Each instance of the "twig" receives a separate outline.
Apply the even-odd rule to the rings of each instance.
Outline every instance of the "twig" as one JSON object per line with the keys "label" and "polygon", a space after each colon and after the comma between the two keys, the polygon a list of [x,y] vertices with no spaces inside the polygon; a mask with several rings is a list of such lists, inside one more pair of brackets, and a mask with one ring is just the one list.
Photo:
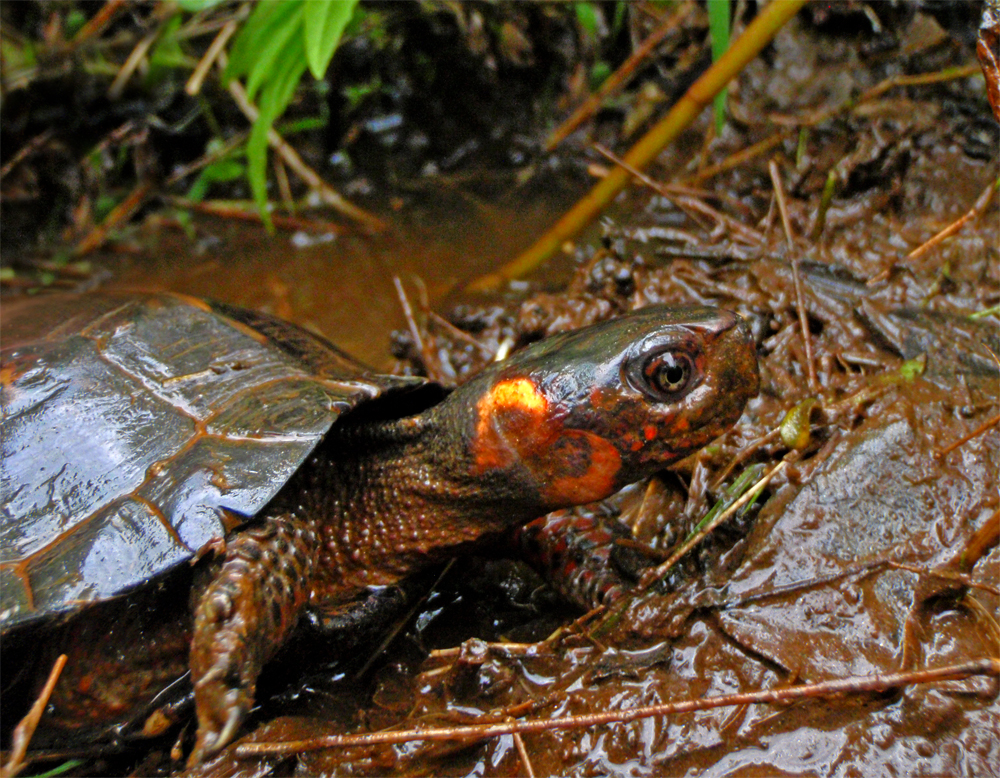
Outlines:
{"label": "twig", "polygon": [[644,718],[665,716],[724,707],[760,704],[786,703],[792,700],[864,693],[880,694],[913,684],[957,680],[979,675],[1000,676],[1000,658],[986,658],[965,663],[929,669],[895,673],[848,677],[819,683],[665,703],[629,709],[538,720],[525,720],[486,725],[475,725],[392,731],[353,735],[336,735],[294,741],[244,744],[235,749],[236,757],[287,754],[338,747],[390,744],[419,740],[449,740],[484,739],[504,735],[565,729],[577,729],[612,723],[627,723]]}
{"label": "twig", "polygon": [[394,275],[393,282],[411,335],[423,361],[426,370],[431,379],[436,379],[441,371],[434,365],[436,364],[431,351],[422,336],[416,321],[413,310],[399,277]]}
{"label": "twig", "polygon": [[168,188],[193,173],[223,158],[245,141],[248,133],[242,132],[235,135],[227,140],[224,144],[207,152],[195,160],[174,170],[165,183]]}
{"label": "twig", "polygon": [[689,184],[698,183],[728,170],[740,167],[754,158],[763,154],[782,143],[791,133],[792,129],[785,129],[753,145],[731,155],[717,164],[703,168],[694,174],[682,180]]}
{"label": "twig", "polygon": [[535,774],[521,735],[519,732],[513,732],[512,737],[514,742],[522,763],[524,766],[528,778],[535,778]]}
{"label": "twig", "polygon": [[971,570],[979,560],[1000,543],[1000,509],[996,509],[989,519],[974,533],[956,559],[954,566],[962,570]]}
{"label": "twig", "polygon": [[965,587],[979,589],[995,596],[1000,596],[1000,588],[989,584],[973,580],[970,575],[949,570],[921,567],[893,561],[885,561],[886,565],[891,568],[903,570],[919,575],[937,578],[955,582]]}
{"label": "twig", "polygon": [[108,0],[94,16],[85,24],[79,30],[72,40],[70,45],[74,48],[89,39],[100,33],[117,13],[125,4],[125,0]]}
{"label": "twig", "polygon": [[704,215],[724,226],[754,245],[759,245],[764,241],[759,233],[747,227],[737,220],[714,208],[696,197],[687,196],[681,192],[690,191],[686,187],[661,184],[629,164],[602,145],[594,143],[594,149],[627,171],[639,181],[671,201],[696,222],[700,221],[697,216]]}
{"label": "twig", "polygon": [[587,98],[550,136],[545,145],[545,152],[552,151],[585,120],[598,110],[605,99],[621,90],[631,79],[638,67],[664,39],[670,32],[680,26],[694,6],[688,1],[649,35],[614,73],[605,80],[596,91]]}
{"label": "twig", "polygon": [[4,178],[21,162],[52,137],[53,129],[49,128],[35,136],[21,147],[0,169],[0,181]]}
{"label": "twig", "polygon": [[[224,202],[196,201],[178,197],[165,197],[165,201],[178,208],[187,209],[213,216],[262,224],[263,219],[256,209],[238,207]],[[328,233],[336,235],[344,234],[345,230],[343,226],[331,222],[308,219],[303,217],[272,214],[271,219],[276,228],[291,230],[299,230],[319,234]]]}
{"label": "twig", "polygon": [[443,327],[451,336],[479,349],[481,354],[488,360],[492,360],[494,356],[494,352],[488,347],[472,336],[459,328],[443,317],[432,310],[427,311],[430,318],[434,320],[438,325]]}
{"label": "twig", "polygon": [[675,192],[669,191],[667,187],[626,162],[602,144],[594,143],[591,147],[618,167],[627,171],[638,181],[659,194],[685,212],[687,216],[704,227],[703,222],[699,219],[697,214],[689,211],[678,202],[679,198]]}
{"label": "twig", "polygon": [[185,85],[184,90],[189,96],[196,96],[201,90],[202,85],[210,67],[222,53],[226,44],[231,36],[235,33],[239,26],[237,20],[229,19],[213,40],[203,56],[199,61]]}
{"label": "twig", "polygon": [[794,245],[784,192],[780,174],[776,161],[771,159],[768,166],[781,218],[790,256],[797,311],[805,352],[805,357],[808,379],[811,391],[818,392],[819,384],[814,364],[813,351],[803,296],[801,279],[799,271],[799,253]]}
{"label": "twig", "polygon": [[88,253],[103,245],[112,229],[127,220],[140,206],[152,189],[151,182],[140,182],[124,200],[114,207],[101,224],[94,227],[77,245],[74,250],[74,254],[78,256]]}
{"label": "twig", "polygon": [[955,441],[944,448],[933,452],[936,458],[940,458],[950,453],[965,443],[984,433],[989,429],[1000,423],[1000,414],[998,414],[988,420],[971,432]]}
{"label": "twig", "polygon": [[939,71],[910,75],[902,75],[889,77],[864,93],[857,99],[857,104],[867,102],[881,95],[892,88],[910,86],[925,85],[966,78],[976,74],[981,70],[975,63],[963,66],[952,67]]}
{"label": "twig", "polygon": [[280,157],[274,157],[272,162],[282,203],[286,209],[294,213],[294,204],[286,168]]}
{"label": "twig", "polygon": [[12,778],[25,766],[23,761],[28,747],[58,679],[68,659],[67,655],[63,654],[57,658],[43,688],[29,711],[15,727],[12,737],[12,746],[9,759],[0,769],[0,778]]}
{"label": "twig", "polygon": [[754,499],[765,486],[789,464],[792,458],[786,457],[760,479],[729,507],[685,541],[661,564],[643,574],[637,589],[637,594],[646,591],[655,583],[663,578],[682,557],[698,544],[709,534],[737,511]]}
{"label": "twig", "polygon": [[846,112],[857,109],[869,101],[894,87],[928,84],[965,78],[976,73],[979,69],[974,64],[935,72],[906,76],[900,76],[887,78],[857,99],[849,99],[836,106],[818,109],[805,114],[789,115],[770,113],[767,118],[776,125],[790,127],[814,127]]}
{"label": "twig", "polygon": [[158,27],[139,41],[123,64],[107,91],[108,99],[117,100],[121,95],[128,81],[147,54],[149,49],[161,34],[162,27]]}
{"label": "twig", "polygon": [[1000,186],[1000,177],[997,180],[988,185],[971,209],[965,214],[908,254],[906,259],[911,261],[918,258],[947,238],[956,233],[969,221],[974,218],[986,208],[995,193]]}

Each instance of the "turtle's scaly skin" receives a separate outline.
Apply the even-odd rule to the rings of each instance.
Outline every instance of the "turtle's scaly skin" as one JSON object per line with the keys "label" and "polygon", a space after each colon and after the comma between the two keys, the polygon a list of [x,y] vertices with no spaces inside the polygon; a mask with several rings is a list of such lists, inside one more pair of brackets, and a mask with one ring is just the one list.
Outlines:
{"label": "turtle's scaly skin", "polygon": [[[25,585],[19,613],[76,613],[61,635],[72,657],[53,697],[50,721],[74,728],[86,709],[86,726],[123,720],[159,703],[155,696],[166,680],[182,674],[185,657],[175,647],[188,645],[199,727],[193,763],[229,742],[252,705],[258,675],[306,613],[321,616],[357,598],[368,586],[389,584],[431,562],[456,554],[485,534],[528,521],[550,510],[600,499],[704,445],[732,425],[758,386],[755,350],[745,326],[734,314],[705,308],[649,308],[626,317],[538,343],[487,370],[445,398],[431,387],[406,393],[396,380],[358,372],[352,385],[341,357],[324,359],[326,345],[298,329],[266,317],[185,300],[179,303],[229,324],[272,359],[272,348],[292,358],[256,391],[265,394],[276,385],[308,387],[297,404],[294,393],[279,391],[281,414],[263,412],[253,393],[238,392],[194,432],[191,445],[171,456],[171,472],[203,462],[186,453],[219,436],[202,432],[224,416],[227,435],[249,417],[255,429],[246,445],[270,434],[259,425],[262,417],[286,424],[278,438],[295,438],[297,418],[315,419],[299,437],[310,437],[312,452],[289,468],[288,457],[277,457],[278,483],[269,483],[270,500],[238,515],[225,502],[231,481],[264,490],[269,472],[226,470],[224,479],[174,479],[164,498],[186,497],[185,509],[218,516],[214,532],[177,556],[198,561],[192,571],[149,559],[138,573],[151,581],[119,601],[98,605],[115,613],[108,634],[95,645],[86,608],[52,589],[60,582],[31,576],[35,560],[56,556],[69,541],[60,535],[25,538],[35,551],[1,570]],[[143,320],[151,305],[175,306],[176,297],[142,302],[107,337],[128,351],[148,354],[150,341],[171,346],[166,373],[183,361],[183,375],[152,381],[154,396],[211,370],[221,357],[204,355],[201,366],[190,364],[185,346],[199,352],[193,334],[180,326],[203,316],[173,316],[174,332],[151,331],[135,343],[133,320]],[[4,362],[4,394],[17,397],[24,360]],[[164,602],[159,581],[187,588],[191,605]],[[160,509],[161,517],[144,519],[158,527],[184,521],[185,513]],[[157,473],[156,459],[144,466],[145,480],[126,494],[129,503]],[[131,659],[123,641],[150,643],[151,650]],[[45,341],[60,343],[80,335],[77,323]],[[100,547],[77,545],[74,560],[99,551]],[[252,365],[261,355],[250,347],[241,358]],[[123,576],[117,593],[142,582]],[[111,597],[110,583],[92,599]],[[231,338],[221,334],[215,342],[229,346]],[[87,391],[71,385],[71,397]]]}

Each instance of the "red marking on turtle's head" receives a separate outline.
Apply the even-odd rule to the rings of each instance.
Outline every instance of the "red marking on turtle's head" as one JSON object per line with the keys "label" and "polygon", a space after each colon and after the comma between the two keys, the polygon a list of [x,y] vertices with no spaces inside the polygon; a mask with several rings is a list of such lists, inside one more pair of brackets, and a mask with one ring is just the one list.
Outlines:
{"label": "red marking on turtle's head", "polygon": [[622,318],[539,342],[483,373],[458,392],[471,399],[474,417],[470,443],[473,476],[492,474],[509,485],[510,494],[518,489],[534,491],[540,508],[549,509],[602,499],[628,483],[646,476],[713,440],[738,419],[747,400],[758,392],[758,375],[755,348],[745,324],[737,315],[716,309],[651,307]]}

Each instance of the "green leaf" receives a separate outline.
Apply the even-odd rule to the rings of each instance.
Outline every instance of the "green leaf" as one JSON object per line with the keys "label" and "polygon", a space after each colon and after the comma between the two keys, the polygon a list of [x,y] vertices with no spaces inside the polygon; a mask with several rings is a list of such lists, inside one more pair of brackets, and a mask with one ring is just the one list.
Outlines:
{"label": "green leaf", "polygon": [[597,89],[613,72],[609,64],[605,61],[599,60],[592,65],[589,76],[589,83],[592,89]]}
{"label": "green leaf", "polygon": [[234,42],[224,79],[246,76],[246,91],[249,99],[257,101],[259,116],[253,125],[246,149],[248,179],[254,199],[266,224],[271,227],[267,209],[267,153],[269,132],[291,101],[307,66],[318,80],[323,77],[346,25],[353,17],[358,0],[259,0]]}
{"label": "green leaf", "polygon": [[52,778],[74,768],[83,763],[83,760],[77,759],[71,759],[45,772],[34,775],[30,778]]}
{"label": "green leaf", "polygon": [[201,172],[188,191],[187,199],[198,202],[202,201],[213,183],[223,183],[234,180],[246,174],[246,168],[242,163],[233,159],[223,158],[205,167]]}
{"label": "green leaf", "polygon": [[578,2],[574,4],[574,8],[578,22],[582,29],[587,32],[590,36],[596,38],[598,33],[599,24],[596,11],[592,3],[586,2]]}
{"label": "green leaf", "polygon": [[158,84],[167,69],[193,66],[181,48],[177,36],[177,32],[180,28],[182,20],[181,14],[176,14],[166,24],[149,56],[149,71],[146,76],[147,84]]}
{"label": "green leaf", "polygon": [[303,26],[306,58],[312,75],[318,80],[323,77],[344,30],[353,13],[358,0],[304,0],[303,17]]}
{"label": "green leaf", "polygon": [[308,117],[285,123],[279,128],[279,132],[286,137],[298,133],[326,128],[329,124],[328,120],[322,117]]}
{"label": "green leaf", "polygon": [[87,19],[83,12],[78,9],[72,9],[67,15],[65,21],[65,33],[67,37],[72,38],[86,23]]}
{"label": "green leaf", "polygon": [[222,4],[226,0],[178,0],[177,5],[183,10],[190,13],[196,13],[216,6]]}
{"label": "green leaf", "polygon": [[[306,69],[306,64],[303,57],[283,56],[278,61],[279,71],[273,73],[271,78],[262,88],[259,103],[259,115],[253,126],[247,145],[248,178],[255,201],[266,224],[270,228],[271,224],[267,209],[266,173],[268,134],[275,121],[284,111],[294,94],[300,80]],[[286,49],[300,46],[301,42],[296,40],[287,42]]]}
{"label": "green leaf", "polygon": [[230,59],[224,74],[224,80],[254,72],[259,66],[259,61],[262,50],[274,41],[276,35],[281,35],[283,41],[299,30],[302,0],[260,0],[234,40],[230,55]]}
{"label": "green leaf", "polygon": [[[709,26],[712,48],[713,62],[718,61],[729,47],[730,29],[730,0],[708,0],[707,8],[709,20]],[[714,98],[714,109],[717,133],[721,131],[724,124],[727,95],[727,90],[723,89]]]}
{"label": "green leaf", "polygon": [[302,39],[300,33],[301,18],[303,3],[287,0],[281,4],[283,11],[286,7],[290,10],[277,16],[269,27],[271,33],[257,50],[255,58],[247,78],[246,88],[249,99],[254,100],[258,90],[267,81],[280,78],[279,73],[284,71],[288,64],[288,59],[305,62]]}

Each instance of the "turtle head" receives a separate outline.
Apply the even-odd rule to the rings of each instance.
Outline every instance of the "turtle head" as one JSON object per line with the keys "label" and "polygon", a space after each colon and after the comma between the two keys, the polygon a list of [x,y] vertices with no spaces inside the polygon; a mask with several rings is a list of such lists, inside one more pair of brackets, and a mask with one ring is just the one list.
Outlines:
{"label": "turtle head", "polygon": [[681,308],[653,306],[615,320],[538,342],[486,371],[460,390],[474,407],[469,451],[475,476],[500,475],[521,490],[532,490],[545,510],[599,500],[681,458],[719,436],[739,418],[747,401],[758,393],[759,379],[755,347],[745,322],[732,312],[704,307]]}

